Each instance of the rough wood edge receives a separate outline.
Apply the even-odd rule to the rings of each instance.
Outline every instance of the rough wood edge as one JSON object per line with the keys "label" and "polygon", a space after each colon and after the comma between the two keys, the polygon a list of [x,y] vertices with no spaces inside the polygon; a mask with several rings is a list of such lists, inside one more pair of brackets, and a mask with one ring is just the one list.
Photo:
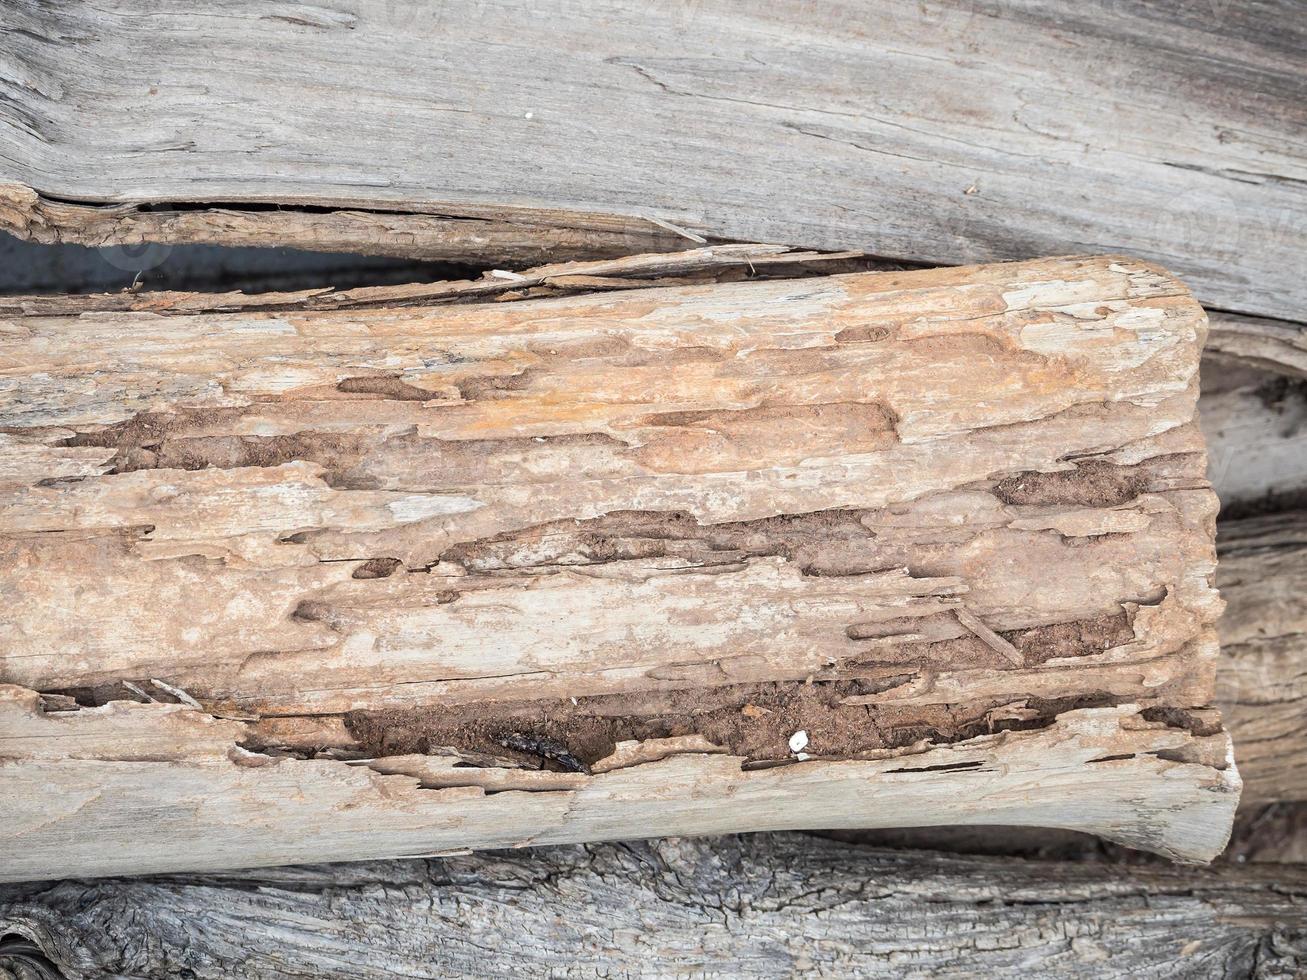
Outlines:
{"label": "rough wood edge", "polygon": [[[0,802],[0,880],[252,867],[320,860],[358,860],[470,849],[636,838],[646,829],[669,835],[765,830],[999,823],[1081,830],[1183,861],[1208,862],[1226,846],[1240,787],[1226,734],[1202,735],[1151,720],[1134,705],[1063,712],[1045,729],[983,736],[946,745],[916,746],[861,760],[814,759],[750,770],[742,758],[687,749],[630,754],[566,784],[535,785],[506,771],[490,786],[428,756],[350,761],[269,756],[240,747],[243,726],[182,705],[115,701],[100,708],[48,713],[37,693],[11,686],[0,688],[4,725],[11,733],[5,762],[7,798]],[[124,837],[122,827],[153,825],[148,838]]]}
{"label": "rough wood edge", "polygon": [[[73,244],[91,247],[196,244],[296,248],[523,269],[521,278],[491,277],[489,281],[335,290],[309,290],[291,294],[231,295],[214,301],[217,308],[265,308],[290,305],[349,307],[399,299],[424,300],[502,296],[524,299],[530,289],[558,292],[602,288],[602,279],[614,280],[610,288],[649,278],[780,262],[830,262],[855,257],[879,261],[877,257],[857,252],[825,253],[742,242],[730,249],[708,249],[704,238],[655,218],[522,208],[414,204],[409,211],[360,202],[284,201],[274,206],[124,203],[91,204],[50,199],[24,184],[0,181],[0,231],[41,244]],[[1301,324],[1209,310],[1208,354],[1225,360],[1307,378],[1307,332]],[[127,294],[80,297],[4,297],[0,310],[46,311],[187,308],[181,294]],[[614,263],[625,256],[692,251],[684,261]]]}
{"label": "rough wood edge", "polygon": [[149,244],[279,247],[481,265],[518,266],[681,250],[706,243],[704,238],[659,220],[635,215],[612,215],[553,209],[417,204],[391,207],[363,202],[280,201],[273,204],[137,203],[98,203],[63,201],[46,197],[25,184],[0,181],[0,230],[39,244],[71,244],[97,248]]}
{"label": "rough wood edge", "polygon": [[1299,378],[1307,378],[1307,327],[1299,323],[1246,316],[1226,312],[1208,311],[1210,329],[1205,355],[1221,360]]}

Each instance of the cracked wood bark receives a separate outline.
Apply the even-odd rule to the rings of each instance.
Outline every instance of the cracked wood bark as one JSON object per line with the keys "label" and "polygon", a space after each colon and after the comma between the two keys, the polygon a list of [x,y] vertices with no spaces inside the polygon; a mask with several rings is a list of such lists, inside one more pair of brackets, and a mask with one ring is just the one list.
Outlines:
{"label": "cracked wood bark", "polygon": [[[170,307],[56,315],[40,308],[4,321],[0,513],[6,780],[2,873],[9,878],[217,867],[732,829],[996,822],[1077,828],[1181,858],[1207,860],[1225,843],[1239,785],[1212,701],[1216,649],[1212,496],[1194,412],[1204,315],[1175,279],[1134,259],[1061,258],[1001,266],[642,289],[485,303],[362,306],[333,311],[282,305],[217,313]],[[103,846],[123,826],[150,826],[149,843]],[[538,769],[571,755],[589,772]],[[811,740],[797,760],[786,742],[799,729]]]}
{"label": "cracked wood bark", "polygon": [[[422,255],[462,221],[487,218],[487,241],[460,240],[460,254],[532,261],[533,236],[576,234],[624,215],[642,240],[654,235],[648,217],[715,239],[857,249],[907,261],[960,263],[1079,250],[1128,251],[1161,261],[1185,276],[1205,304],[1242,313],[1303,321],[1307,288],[1299,270],[1307,232],[1302,134],[1307,118],[1304,23],[1293,0],[1201,6],[1123,0],[1106,5],[1043,0],[989,6],[965,0],[836,3],[576,5],[492,0],[467,9],[398,0],[338,0],[318,6],[233,0],[212,4],[198,23],[190,2],[142,0],[106,6],[10,2],[0,40],[0,166],[4,176],[44,195],[9,224],[17,231],[75,241],[128,240],[139,234],[227,239],[273,220],[241,204],[287,205],[283,234],[302,244],[368,250],[398,232]],[[522,255],[502,253],[504,223],[523,225]],[[677,247],[675,233],[652,247]]]}
{"label": "cracked wood bark", "polygon": [[[1307,965],[1307,870],[1294,866],[1199,869],[1043,862],[874,850],[792,835],[564,847],[459,857],[157,879],[10,886],[0,890],[0,930],[27,939],[44,962],[72,977],[112,976],[229,978],[348,976],[353,978],[526,975],[970,977],[983,974],[1054,978],[1103,976],[1273,978],[1297,976]],[[10,939],[10,970],[20,966],[17,940]]]}

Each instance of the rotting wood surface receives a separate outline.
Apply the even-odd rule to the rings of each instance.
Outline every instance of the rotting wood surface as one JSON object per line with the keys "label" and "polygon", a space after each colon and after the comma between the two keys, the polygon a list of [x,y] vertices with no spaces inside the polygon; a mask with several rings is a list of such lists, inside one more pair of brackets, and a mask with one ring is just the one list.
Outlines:
{"label": "rotting wood surface", "polygon": [[[992,822],[1078,828],[1181,858],[1209,859],[1226,837],[1239,786],[1212,699],[1215,666],[1214,511],[1194,409],[1205,316],[1175,279],[1137,260],[1096,256],[983,267],[593,291],[542,299],[408,306],[391,289],[352,309],[267,308],[208,313],[188,304],[96,312],[92,297],[71,313],[28,307],[5,320],[1,525],[8,644],[1,662],[10,763],[6,876],[209,868],[672,833],[801,827]],[[142,847],[103,847],[106,832],[147,821],[156,831]],[[623,262],[703,262],[692,254]]]}

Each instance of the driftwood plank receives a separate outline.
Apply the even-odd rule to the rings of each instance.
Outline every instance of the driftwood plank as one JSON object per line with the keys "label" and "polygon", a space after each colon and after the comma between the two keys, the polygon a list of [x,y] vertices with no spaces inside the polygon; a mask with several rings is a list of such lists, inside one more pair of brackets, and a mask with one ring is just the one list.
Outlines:
{"label": "driftwood plank", "polygon": [[[995,822],[1075,827],[1183,858],[1207,859],[1223,845],[1239,787],[1212,701],[1216,651],[1212,496],[1194,415],[1204,316],[1181,285],[1145,263],[1105,256],[983,267],[627,290],[515,302],[196,312],[31,313],[5,321],[0,586],[9,641],[0,656],[10,793],[5,801],[4,876],[186,869],[731,829]],[[105,835],[128,823],[158,827],[146,847],[103,847]],[[663,271],[684,256],[640,259]]]}
{"label": "driftwood plank", "polygon": [[[6,95],[0,102],[0,159],[5,177],[44,196],[4,220],[14,231],[67,241],[128,240],[142,231],[179,240],[262,233],[269,219],[242,203],[288,206],[284,237],[309,246],[377,248],[380,235],[411,235],[416,254],[440,252],[445,231],[468,221],[486,221],[485,255],[530,261],[541,234],[583,239],[624,215],[640,250],[676,246],[677,227],[710,238],[858,250],[929,263],[958,263],[1084,250],[1122,250],[1160,261],[1187,279],[1207,306],[1302,321],[1307,290],[1300,268],[1307,223],[1302,134],[1307,118],[1304,23],[1294,2],[1160,6],[1141,0],[1089,5],[1050,0],[993,6],[964,0],[825,4],[621,4],[597,10],[562,3],[484,2],[468,8],[403,0],[341,0],[327,7],[227,0],[197,23],[192,4],[138,0],[112,5],[10,3],[0,44]],[[507,225],[522,226],[521,254],[503,253]],[[69,201],[114,205],[102,214]],[[467,237],[458,246],[471,257],[479,246]],[[165,205],[161,214],[140,213],[140,204]]]}
{"label": "driftwood plank", "polygon": [[[1227,865],[1219,870],[1062,863],[872,850],[792,835],[549,848],[430,860],[298,868],[244,874],[15,886],[0,889],[0,932],[29,939],[36,955],[72,976],[197,977],[201,978],[455,976],[779,976],[970,977],[982,974],[1056,978],[1105,976],[1287,978],[1307,968],[1307,868]],[[0,966],[19,967],[20,941],[11,937],[9,962],[0,948]]]}

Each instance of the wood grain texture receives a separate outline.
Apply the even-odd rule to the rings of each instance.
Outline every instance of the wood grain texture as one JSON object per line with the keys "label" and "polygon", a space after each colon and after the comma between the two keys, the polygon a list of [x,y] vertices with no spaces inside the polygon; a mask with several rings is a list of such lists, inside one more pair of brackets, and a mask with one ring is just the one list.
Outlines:
{"label": "wood grain texture", "polygon": [[1251,367],[1300,379],[1307,378],[1307,331],[1297,324],[1227,313],[1211,313],[1209,334],[1205,355],[1218,362]]}
{"label": "wood grain texture", "polygon": [[[1162,262],[1187,279],[1207,306],[1303,321],[1305,216],[1303,22],[1293,0],[1248,4],[1018,2],[993,6],[968,0],[811,4],[526,4],[516,0],[479,3],[472,9],[397,0],[339,0],[314,6],[227,1],[210,5],[198,26],[190,3],[138,0],[107,7],[81,4],[10,3],[0,44],[0,173],[56,202],[201,207],[192,218],[164,219],[226,235],[241,204],[428,214],[581,228],[576,213],[662,220],[709,238],[865,251],[929,263],[959,263],[1087,250],[1126,251]],[[327,217],[333,247],[351,236],[371,248],[388,220],[421,227],[421,218]],[[290,216],[286,227],[313,244],[303,215]]]}
{"label": "wood grain texture", "polygon": [[[1175,279],[1136,260],[1088,257],[1021,264],[602,291],[546,298],[427,305],[419,298],[326,311],[294,305],[219,313],[180,308],[29,308],[3,323],[2,591],[4,595],[5,877],[207,868],[501,845],[759,828],[993,822],[1080,827],[1177,857],[1207,859],[1225,842],[1240,785],[1212,701],[1218,601],[1212,587],[1214,505],[1193,413],[1205,316]],[[658,274],[736,258],[728,249],[616,261]],[[148,848],[101,846],[125,822],[152,826]],[[575,772],[538,771],[542,758],[577,759]]]}
{"label": "wood grain texture", "polygon": [[295,868],[238,874],[13,886],[0,889],[0,931],[31,938],[39,956],[71,977],[136,976],[201,978],[455,976],[748,976],[971,977],[982,973],[1039,977],[1290,978],[1307,967],[1307,871],[1299,867],[1222,867],[1220,871],[1031,861],[872,850],[792,835],[757,836],[550,848],[428,860]]}
{"label": "wood grain texture", "polygon": [[[1002,266],[646,288],[504,302],[246,310],[30,310],[3,323],[0,611],[9,640],[0,655],[9,766],[2,875],[120,873],[386,856],[445,848],[831,824],[1007,822],[1077,827],[1182,858],[1209,859],[1227,835],[1239,785],[1211,699],[1216,656],[1213,513],[1194,410],[1204,314],[1175,279],[1135,259],[1062,258]],[[160,827],[147,849],[101,845],[125,821]],[[712,251],[638,260],[657,270],[714,260]],[[579,759],[572,772],[538,771],[542,758]]]}
{"label": "wood grain texture", "polygon": [[646,219],[556,211],[534,213],[522,208],[505,208],[501,216],[490,209],[471,218],[379,209],[268,207],[157,207],[130,205],[95,206],[45,199],[24,184],[0,183],[0,229],[37,243],[82,245],[92,247],[133,246],[147,243],[282,247],[484,265],[526,266],[545,263],[692,248],[703,240]]}
{"label": "wood grain texture", "polygon": [[1218,701],[1235,738],[1241,772],[1247,776],[1246,797],[1250,803],[1262,800],[1307,800],[1307,512],[1299,511],[1222,524],[1218,539],[1220,558],[1218,582],[1227,605],[1220,627],[1222,648],[1221,667],[1218,676]]}
{"label": "wood grain texture", "polygon": [[1233,519],[1307,506],[1307,380],[1287,372],[1258,370],[1247,366],[1247,362],[1232,363],[1214,358],[1204,358],[1199,416],[1208,450],[1208,476],[1221,501],[1223,518]]}

